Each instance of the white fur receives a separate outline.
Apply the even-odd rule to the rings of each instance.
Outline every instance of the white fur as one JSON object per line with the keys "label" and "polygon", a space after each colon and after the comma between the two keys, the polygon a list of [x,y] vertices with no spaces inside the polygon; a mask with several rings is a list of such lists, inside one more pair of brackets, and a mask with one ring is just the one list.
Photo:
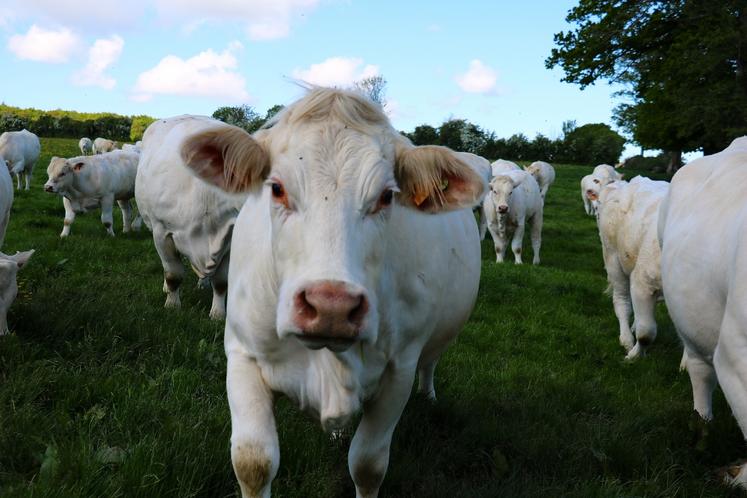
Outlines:
{"label": "white fur", "polygon": [[[492,175],[492,170],[491,163],[486,159],[477,155],[465,152],[456,152],[455,154],[463,161],[472,167],[484,180],[487,185],[489,183]],[[487,230],[487,220],[484,208],[484,196],[479,199],[479,203],[475,209],[477,211],[480,240],[484,240]],[[488,191],[486,188],[485,194],[486,196]]]}
{"label": "white fur", "polygon": [[[139,156],[135,153],[117,150],[109,153],[90,156],[79,156],[68,159],[53,157],[47,170],[48,179],[44,187],[47,192],[62,196],[65,209],[64,225],[60,237],[68,237],[76,212],[84,212],[93,205],[100,204],[102,209],[101,220],[110,236],[114,236],[112,211],[114,200],[118,203],[123,215],[123,232],[129,232],[132,226],[132,208],[129,200],[134,197],[135,180]],[[139,224],[135,219],[135,229]]]}
{"label": "white fur", "polygon": [[[747,187],[747,137],[736,138],[723,152],[694,160],[679,170],[672,179],[670,191],[660,210],[659,237],[662,245],[661,268],[664,294],[670,315],[684,344],[687,355],[686,365],[691,380],[695,410],[706,420],[712,419],[712,391],[718,381],[743,433],[747,437],[747,310],[747,203],[744,198]],[[747,488],[747,470],[743,465],[732,482]]]}
{"label": "white fur", "polygon": [[[543,221],[543,202],[537,183],[532,175],[522,170],[515,170],[495,176],[490,182],[490,191],[484,201],[484,209],[488,223],[488,228],[494,241],[497,262],[503,262],[510,235],[513,231],[511,246],[515,259],[516,264],[522,264],[522,249],[525,226],[527,222],[531,225],[531,240],[533,251],[533,264],[539,264],[540,260],[541,233]],[[499,212],[500,206],[507,206],[509,210],[505,213]]]}
{"label": "white fur", "polygon": [[28,261],[35,250],[19,252],[14,255],[7,255],[0,252],[0,336],[9,333],[7,322],[7,312],[15,299],[17,294],[17,273]]}
{"label": "white fur", "polygon": [[534,177],[537,182],[540,189],[540,193],[543,200],[545,199],[547,192],[554,181],[556,176],[554,168],[549,163],[541,161],[535,161],[525,169],[529,173]]}
{"label": "white fur", "polygon": [[93,142],[93,154],[100,154],[113,151],[117,148],[117,144],[115,141],[107,139],[101,137],[97,137]]}
{"label": "white fur", "polygon": [[584,205],[585,211],[587,215],[594,216],[596,215],[601,189],[608,184],[615,180],[610,175],[604,174],[604,170],[602,170],[604,176],[598,176],[594,173],[584,176],[581,180],[581,194]]}
{"label": "white fur", "polygon": [[225,303],[228,263],[231,238],[234,222],[245,197],[229,196],[197,179],[185,166],[180,154],[180,147],[185,137],[196,132],[225,125],[211,118],[196,116],[181,116],[153,122],[144,134],[145,151],[141,155],[135,186],[135,195],[140,212],[153,234],[153,239],[164,270],[164,290],[167,294],[166,307],[180,307],[179,286],[185,271],[179,255],[185,256],[200,279],[209,278],[213,288],[213,304],[210,311],[210,318],[221,319],[225,317]]}
{"label": "white fur", "polygon": [[8,169],[12,175],[16,176],[16,188],[21,190],[21,176],[23,175],[25,179],[25,189],[29,190],[33,169],[40,155],[40,143],[38,137],[34,134],[24,129],[24,130],[13,132],[4,132],[0,137],[0,157],[4,158]]}
{"label": "white fur", "polygon": [[607,182],[605,184],[624,179],[624,174],[617,171],[613,166],[606,164],[600,164],[595,167],[591,174]]}
{"label": "white fur", "polygon": [[[606,185],[600,192],[597,218],[607,278],[612,288],[614,309],[619,322],[619,340],[628,352],[627,359],[633,359],[644,353],[646,348],[656,338],[655,305],[658,297],[661,293],[660,256],[657,234],[657,227],[659,207],[670,186],[667,182],[656,181],[636,176],[631,182],[617,181]],[[631,304],[634,315],[635,339],[631,331],[630,322]]]}
{"label": "white fur", "polygon": [[516,170],[521,170],[521,168],[515,163],[507,160],[499,159],[491,163],[492,175],[493,176]]}
{"label": "white fur", "polygon": [[93,153],[93,143],[91,139],[86,137],[84,137],[79,140],[79,148],[82,155],[89,155]]}
{"label": "white fur", "polygon": [[[0,249],[2,246],[9,221],[10,214],[13,201],[13,183],[10,174],[6,168],[0,166]],[[3,163],[3,159],[0,154],[0,165]]]}

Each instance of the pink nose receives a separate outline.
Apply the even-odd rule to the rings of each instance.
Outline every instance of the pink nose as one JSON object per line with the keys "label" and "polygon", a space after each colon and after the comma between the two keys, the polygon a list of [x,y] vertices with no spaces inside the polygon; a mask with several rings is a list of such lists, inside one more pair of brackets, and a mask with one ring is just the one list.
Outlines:
{"label": "pink nose", "polygon": [[508,212],[508,206],[506,205],[502,205],[498,206],[498,212],[502,214],[504,214]]}
{"label": "pink nose", "polygon": [[359,334],[369,307],[367,299],[364,292],[352,289],[351,285],[338,281],[326,280],[312,283],[296,294],[293,305],[294,309],[294,322],[301,330],[304,337],[319,339],[355,339]]}

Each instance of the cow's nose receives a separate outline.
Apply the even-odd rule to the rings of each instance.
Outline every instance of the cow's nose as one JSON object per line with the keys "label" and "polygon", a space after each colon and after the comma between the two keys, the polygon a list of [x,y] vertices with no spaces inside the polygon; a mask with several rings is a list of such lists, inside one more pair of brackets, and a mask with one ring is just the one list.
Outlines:
{"label": "cow's nose", "polygon": [[45,185],[44,188],[45,191],[50,193],[53,192],[53,187],[50,185]]}
{"label": "cow's nose", "polygon": [[312,283],[296,294],[294,301],[294,322],[301,330],[304,337],[354,340],[360,332],[369,307],[368,301],[364,292],[344,282],[326,280]]}
{"label": "cow's nose", "polygon": [[508,206],[506,205],[502,205],[498,206],[498,212],[502,214],[504,214],[508,212]]}

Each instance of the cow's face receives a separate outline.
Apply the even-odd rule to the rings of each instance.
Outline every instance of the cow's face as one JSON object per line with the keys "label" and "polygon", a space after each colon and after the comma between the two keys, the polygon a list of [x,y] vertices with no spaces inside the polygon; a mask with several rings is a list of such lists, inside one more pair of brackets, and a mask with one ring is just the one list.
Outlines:
{"label": "cow's face", "polygon": [[28,261],[34,251],[32,250],[10,256],[0,253],[0,335],[8,333],[7,318],[7,313],[17,294],[17,273]]}
{"label": "cow's face", "polygon": [[53,157],[47,169],[48,179],[44,186],[45,191],[51,193],[57,193],[66,191],[72,184],[74,175],[84,167],[83,161],[76,161],[72,162],[63,158]]}
{"label": "cow's face", "polygon": [[[357,341],[375,341],[378,331],[378,290],[386,291],[390,284],[379,280],[387,275],[383,270],[387,258],[396,256],[390,234],[394,223],[404,215],[404,208],[432,212],[471,207],[484,191],[483,181],[469,166],[459,160],[452,151],[441,147],[413,147],[387,126],[377,127],[378,133],[364,132],[334,121],[296,124],[291,132],[282,122],[254,139],[240,129],[224,128],[187,138],[181,153],[186,163],[205,179],[229,191],[247,190],[260,185],[271,222],[274,269],[278,284],[277,333],[281,339],[298,340],[311,349],[326,347],[335,351],[345,350]],[[219,160],[218,151],[243,151],[236,167],[225,153]],[[215,167],[220,163],[226,164],[218,175]],[[224,139],[235,145],[226,145]]]}
{"label": "cow's face", "polygon": [[490,187],[490,194],[497,212],[502,215],[508,214],[511,198],[515,189],[519,184],[518,180],[507,174],[497,175],[491,180]]}

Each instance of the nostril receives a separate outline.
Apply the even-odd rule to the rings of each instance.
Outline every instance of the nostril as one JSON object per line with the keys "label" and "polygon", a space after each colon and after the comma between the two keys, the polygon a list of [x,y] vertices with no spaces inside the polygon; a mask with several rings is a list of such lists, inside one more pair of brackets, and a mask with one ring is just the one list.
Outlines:
{"label": "nostril", "polygon": [[361,327],[364,319],[368,311],[368,303],[366,297],[362,295],[358,297],[358,302],[348,315],[348,321],[355,326],[359,328]]}
{"label": "nostril", "polygon": [[317,309],[310,303],[307,299],[306,291],[301,291],[296,295],[295,302],[295,307],[298,317],[304,321],[312,321],[317,317],[318,313]]}

